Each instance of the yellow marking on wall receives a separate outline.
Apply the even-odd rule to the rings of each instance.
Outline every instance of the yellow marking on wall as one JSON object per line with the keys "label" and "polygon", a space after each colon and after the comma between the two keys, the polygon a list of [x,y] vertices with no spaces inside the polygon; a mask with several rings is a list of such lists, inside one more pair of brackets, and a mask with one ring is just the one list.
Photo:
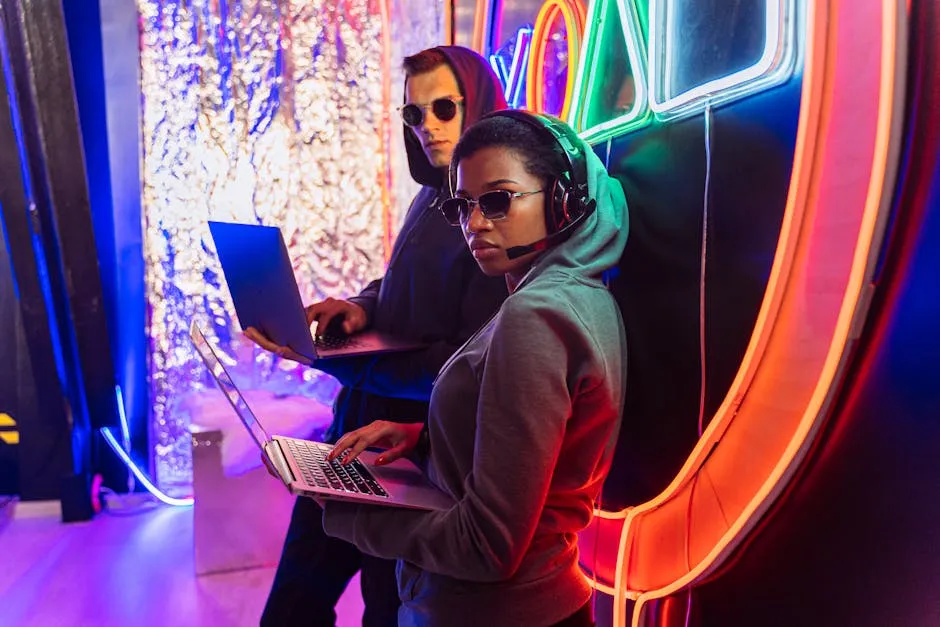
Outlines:
{"label": "yellow marking on wall", "polygon": [[[0,430],[0,441],[1,441],[9,445],[15,445],[19,444],[19,433],[15,430]],[[4,413],[0,413],[0,428],[7,427],[16,427],[16,421],[8,414]]]}

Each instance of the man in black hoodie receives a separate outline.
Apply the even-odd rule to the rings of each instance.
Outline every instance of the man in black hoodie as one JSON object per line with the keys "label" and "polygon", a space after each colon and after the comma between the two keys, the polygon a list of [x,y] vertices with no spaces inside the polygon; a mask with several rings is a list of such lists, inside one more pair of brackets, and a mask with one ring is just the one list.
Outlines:
{"label": "man in black hoodie", "polygon": [[[423,51],[404,60],[406,103],[401,109],[411,177],[423,186],[411,204],[396,242],[384,277],[370,283],[359,295],[346,300],[330,299],[307,307],[308,318],[324,330],[339,315],[346,333],[370,328],[427,341],[429,346],[421,351],[321,361],[314,366],[336,377],[344,385],[334,404],[334,420],[328,436],[331,440],[377,419],[406,422],[426,419],[432,382],[443,363],[498,309],[507,292],[502,277],[488,278],[481,272],[465,244],[461,231],[450,226],[437,207],[448,195],[445,172],[461,132],[486,113],[507,108],[501,85],[483,58],[467,48],[444,46]],[[272,588],[261,621],[262,625],[335,625],[335,604],[351,578],[359,570],[365,607],[363,627],[397,626],[398,595],[394,562],[364,555],[353,545],[323,534],[322,511],[313,499],[297,498]]]}

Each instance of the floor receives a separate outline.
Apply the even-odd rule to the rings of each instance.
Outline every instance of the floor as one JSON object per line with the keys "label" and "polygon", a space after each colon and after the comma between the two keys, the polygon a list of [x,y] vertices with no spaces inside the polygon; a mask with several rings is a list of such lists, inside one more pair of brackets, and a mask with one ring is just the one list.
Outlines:
{"label": "floor", "polygon": [[[133,625],[137,627],[213,625],[219,627],[256,625],[273,576],[273,567],[196,577],[193,570],[193,508],[154,507],[137,514],[100,514],[90,522],[62,524],[57,502],[10,504],[0,516],[0,624],[4,627],[117,626]],[[361,623],[362,604],[355,578],[338,605],[337,627],[352,627]]]}

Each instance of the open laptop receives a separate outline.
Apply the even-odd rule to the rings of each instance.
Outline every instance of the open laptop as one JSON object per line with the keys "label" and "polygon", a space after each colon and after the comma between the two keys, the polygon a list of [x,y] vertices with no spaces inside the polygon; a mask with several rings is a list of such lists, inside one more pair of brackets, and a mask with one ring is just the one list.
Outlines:
{"label": "open laptop", "polygon": [[293,494],[426,510],[447,509],[453,505],[452,499],[430,483],[420,469],[410,461],[402,458],[381,466],[375,466],[374,461],[378,454],[367,450],[351,463],[343,467],[338,460],[327,462],[326,455],[334,448],[328,444],[282,436],[270,436],[250,408],[198,326],[194,321],[190,328],[190,336],[197,350],[216,382],[255,442]]}
{"label": "open laptop", "polygon": [[306,316],[285,243],[279,229],[268,226],[209,221],[209,227],[242,329],[254,327],[278,345],[289,347],[299,354],[312,360],[419,349],[427,344],[375,331],[366,331],[349,335],[342,334],[313,337]]}

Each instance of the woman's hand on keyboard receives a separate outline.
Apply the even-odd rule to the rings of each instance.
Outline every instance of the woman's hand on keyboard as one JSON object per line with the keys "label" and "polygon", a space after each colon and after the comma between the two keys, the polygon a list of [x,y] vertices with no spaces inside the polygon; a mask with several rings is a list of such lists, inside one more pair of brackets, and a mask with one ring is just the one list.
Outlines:
{"label": "woman's hand on keyboard", "polygon": [[398,423],[380,420],[346,434],[339,439],[328,456],[328,460],[340,459],[342,464],[348,464],[358,457],[361,452],[367,448],[374,446],[388,449],[377,458],[375,464],[380,465],[387,464],[413,451],[417,445],[424,423]]}

